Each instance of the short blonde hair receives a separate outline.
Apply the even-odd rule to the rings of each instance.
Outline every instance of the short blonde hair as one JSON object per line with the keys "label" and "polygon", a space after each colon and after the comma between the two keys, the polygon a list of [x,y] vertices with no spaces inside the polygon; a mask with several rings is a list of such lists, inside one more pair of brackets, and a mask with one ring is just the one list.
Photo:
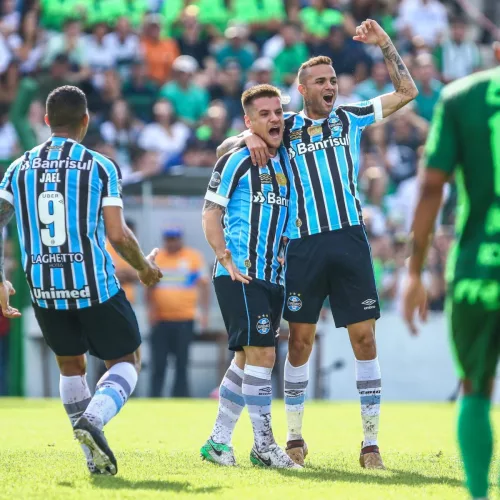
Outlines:
{"label": "short blonde hair", "polygon": [[243,92],[241,99],[242,105],[246,113],[248,108],[257,98],[264,97],[279,97],[281,100],[281,94],[280,90],[276,87],[272,85],[268,84],[259,84],[251,87]]}
{"label": "short blonde hair", "polygon": [[304,83],[303,82],[305,78],[306,71],[308,68],[320,65],[326,65],[333,66],[331,58],[327,56],[318,56],[311,58],[303,63],[300,67],[298,73],[298,78],[300,83]]}

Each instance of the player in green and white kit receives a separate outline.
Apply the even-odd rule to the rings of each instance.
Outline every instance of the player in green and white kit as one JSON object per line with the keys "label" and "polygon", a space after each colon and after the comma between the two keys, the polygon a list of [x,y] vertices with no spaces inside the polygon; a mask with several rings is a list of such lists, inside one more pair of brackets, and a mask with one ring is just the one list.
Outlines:
{"label": "player in green and white kit", "polygon": [[463,383],[464,396],[460,403],[458,423],[458,439],[465,469],[467,486],[472,498],[486,498],[488,490],[488,475],[493,445],[490,418],[490,401],[497,364],[500,353],[500,66],[459,80],[445,87],[435,110],[432,124],[426,147],[425,168],[422,178],[420,195],[413,222],[412,252],[404,298],[405,316],[412,332],[416,333],[414,313],[418,309],[423,320],[426,314],[426,295],[421,279],[421,272],[435,219],[441,203],[444,184],[455,174],[459,191],[458,240],[450,254],[447,271],[448,287],[448,309],[450,320],[452,345],[459,375]]}

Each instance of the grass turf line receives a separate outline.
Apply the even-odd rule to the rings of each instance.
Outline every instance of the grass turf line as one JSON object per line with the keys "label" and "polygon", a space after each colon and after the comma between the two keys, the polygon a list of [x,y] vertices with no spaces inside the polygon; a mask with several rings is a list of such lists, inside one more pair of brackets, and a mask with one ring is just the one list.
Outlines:
{"label": "grass turf line", "polygon": [[[216,412],[216,402],[207,400],[152,400],[132,399],[106,429],[106,435],[118,461],[119,473],[114,477],[92,477],[87,473],[82,452],[72,436],[68,419],[59,400],[0,399],[1,444],[0,451],[0,499],[141,499],[166,498],[231,499],[252,500],[256,499],[285,498],[289,500],[316,500],[334,497],[344,499],[466,499],[459,459],[454,437],[455,407],[450,404],[398,404],[386,403],[382,405],[380,444],[387,471],[364,471],[358,464],[361,429],[358,404],[352,403],[325,403],[306,402],[304,433],[310,449],[306,469],[298,471],[261,470],[251,466],[249,457],[252,441],[250,421],[245,411],[237,426],[233,441],[239,468],[223,468],[201,461],[198,450],[210,433]],[[286,435],[285,413],[282,400],[273,403],[273,428],[278,442],[283,446]],[[500,425],[500,412],[494,411],[494,421]],[[499,471],[495,469],[492,473],[492,484]]]}

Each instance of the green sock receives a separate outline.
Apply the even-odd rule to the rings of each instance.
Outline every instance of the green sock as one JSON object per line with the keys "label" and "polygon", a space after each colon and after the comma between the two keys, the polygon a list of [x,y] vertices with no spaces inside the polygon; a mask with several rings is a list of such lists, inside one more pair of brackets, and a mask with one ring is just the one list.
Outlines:
{"label": "green sock", "polygon": [[488,477],[493,448],[492,430],[490,420],[490,400],[481,395],[466,395],[460,402],[458,421],[458,439],[466,475],[466,485],[473,498],[487,497],[488,487]]}

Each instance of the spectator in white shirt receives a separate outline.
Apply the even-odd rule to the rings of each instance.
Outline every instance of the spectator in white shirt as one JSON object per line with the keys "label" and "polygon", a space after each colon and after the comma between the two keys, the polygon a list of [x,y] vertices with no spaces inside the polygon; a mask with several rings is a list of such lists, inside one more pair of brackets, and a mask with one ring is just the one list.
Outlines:
{"label": "spectator in white shirt", "polygon": [[140,135],[138,141],[139,147],[148,151],[154,151],[160,153],[160,161],[163,165],[172,166],[177,161],[181,162],[181,156],[184,150],[190,135],[190,129],[183,123],[176,120],[171,102],[166,100],[160,100],[154,105],[153,112],[155,118],[154,122],[145,126]]}
{"label": "spectator in white shirt", "polygon": [[98,23],[94,25],[92,34],[88,36],[86,40],[87,56],[87,61],[93,73],[93,83],[97,88],[101,88],[103,84],[103,73],[107,70],[114,68],[115,62],[115,52],[104,43],[104,38],[107,32],[107,25],[104,23]]}
{"label": "spectator in white shirt", "polygon": [[444,42],[436,50],[436,57],[443,79],[446,83],[469,75],[480,68],[481,60],[479,50],[475,43],[467,39],[467,24],[464,18],[460,17],[456,17],[451,21],[450,38]]}
{"label": "spectator in white shirt", "polygon": [[437,0],[403,0],[400,6],[399,15],[396,21],[396,29],[409,40],[416,36],[421,37],[427,45],[433,47],[440,42],[448,27],[447,13],[445,7]]}
{"label": "spectator in white shirt", "polygon": [[9,107],[5,104],[0,104],[0,160],[4,161],[9,160],[13,161],[19,154],[19,149],[16,132],[13,125],[9,122],[8,117]]}
{"label": "spectator in white shirt", "polygon": [[123,79],[130,77],[130,67],[135,60],[139,59],[141,54],[140,41],[138,36],[132,32],[130,22],[127,17],[120,17],[117,22],[114,31],[108,34],[104,38],[104,44],[107,50],[111,51],[114,55],[118,71]]}

